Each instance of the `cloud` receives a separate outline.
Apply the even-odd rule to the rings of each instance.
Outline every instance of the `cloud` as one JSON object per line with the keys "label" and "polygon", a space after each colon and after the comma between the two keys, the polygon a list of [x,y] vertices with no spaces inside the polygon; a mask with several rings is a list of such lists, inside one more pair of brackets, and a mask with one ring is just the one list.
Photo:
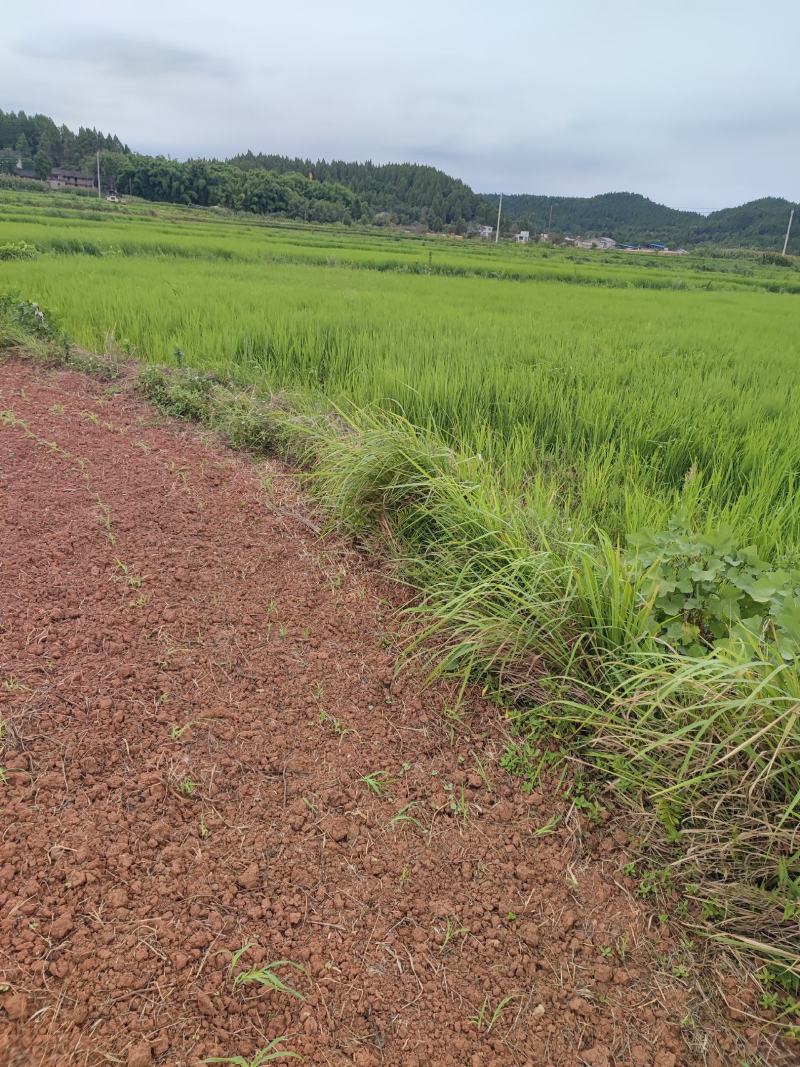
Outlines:
{"label": "cloud", "polygon": [[32,58],[64,62],[74,66],[94,67],[105,77],[135,81],[141,78],[161,80],[171,78],[197,77],[207,79],[234,80],[238,77],[232,64],[213,52],[145,38],[137,38],[121,34],[108,33],[100,35],[52,38],[48,40],[22,40],[19,51]]}
{"label": "cloud", "polygon": [[[63,0],[38,0],[35,5],[5,3],[0,41],[0,96],[5,106],[50,114],[60,122],[111,129],[136,150],[222,157],[249,148],[314,158],[410,160],[439,165],[479,190],[585,195],[607,190],[636,190],[677,206],[718,207],[771,192],[794,198],[793,177],[800,169],[800,66],[795,59],[800,7],[796,0],[675,0],[669,5],[643,5],[635,0],[573,0],[559,5],[503,0],[493,6],[493,28],[482,26],[477,0],[405,0],[402,12],[370,0],[307,0],[302,4],[268,4],[257,0],[176,0],[137,0],[135,7],[83,0],[66,10]],[[767,26],[780,26],[768,49],[755,47]]]}

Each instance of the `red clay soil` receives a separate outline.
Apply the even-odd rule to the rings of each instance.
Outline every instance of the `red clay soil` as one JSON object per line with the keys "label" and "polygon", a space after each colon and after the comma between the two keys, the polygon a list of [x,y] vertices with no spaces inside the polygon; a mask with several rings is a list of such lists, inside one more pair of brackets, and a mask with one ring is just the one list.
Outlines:
{"label": "red clay soil", "polygon": [[[11,360],[0,366],[0,665],[5,781],[0,787],[0,1065],[196,1066],[207,1056],[250,1056],[279,1036],[311,1065],[633,1065],[639,1067],[734,1062],[734,1044],[702,1061],[702,1027],[692,1052],[681,1035],[697,1015],[696,978],[676,979],[677,937],[653,918],[623,876],[625,835],[610,824],[593,831],[555,796],[527,795],[499,765],[504,738],[497,708],[474,697],[451,734],[443,712],[449,696],[408,671],[395,681],[388,583],[342,545],[322,542],[303,518],[304,500],[281,465],[236,455],[195,429],[161,417],[135,396],[68,372]],[[231,976],[287,959],[275,973],[302,997]],[[363,779],[376,771],[386,775],[375,793]],[[252,946],[231,969],[231,953]]]}

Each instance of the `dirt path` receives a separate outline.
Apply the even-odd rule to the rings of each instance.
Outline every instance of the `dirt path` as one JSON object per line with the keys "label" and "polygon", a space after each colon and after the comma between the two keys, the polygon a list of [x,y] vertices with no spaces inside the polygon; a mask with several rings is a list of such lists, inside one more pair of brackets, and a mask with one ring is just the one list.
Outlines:
{"label": "dirt path", "polygon": [[[604,828],[583,832],[574,812],[551,833],[533,834],[566,811],[539,793],[526,797],[497,763],[503,749],[496,708],[476,702],[449,733],[444,690],[427,690],[410,674],[395,682],[382,580],[340,547],[327,545],[285,512],[304,505],[280,466],[239,457],[134,399],[80,376],[12,361],[0,366],[0,663],[5,783],[0,785],[0,1064],[7,1065],[193,1065],[210,1056],[250,1055],[279,1036],[310,1064],[675,1066],[697,1062],[680,1037],[681,1022],[694,1010],[687,983],[672,975],[679,952],[667,929],[650,920],[622,876],[624,836]],[[250,943],[235,972],[289,959],[276,973],[304,998],[230,978],[230,953]]]}

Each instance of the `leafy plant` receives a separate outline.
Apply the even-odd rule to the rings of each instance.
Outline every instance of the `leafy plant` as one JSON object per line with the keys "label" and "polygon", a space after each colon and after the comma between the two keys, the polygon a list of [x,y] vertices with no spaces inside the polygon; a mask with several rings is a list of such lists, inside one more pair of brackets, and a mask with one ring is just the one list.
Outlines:
{"label": "leafy plant", "polygon": [[52,319],[37,303],[23,299],[17,292],[8,292],[0,295],[0,348],[4,342],[5,324],[11,327],[43,340],[54,340],[57,334],[57,329]]}
{"label": "leafy plant", "polygon": [[736,652],[773,638],[783,658],[792,660],[800,651],[800,569],[775,569],[760,559],[754,547],[737,548],[732,531],[726,527],[704,535],[690,531],[681,518],[675,518],[663,532],[645,532],[630,536],[629,568],[643,599],[652,605],[653,631],[679,651],[692,655],[704,655],[711,647]]}
{"label": "leafy plant", "polygon": [[210,418],[210,401],[214,383],[209,376],[190,369],[173,371],[148,366],[140,372],[137,381],[137,386],[146,397],[167,413],[178,417],[206,421]]}
{"label": "leafy plant", "polygon": [[17,242],[7,242],[0,245],[0,260],[28,260],[35,259],[38,255],[38,249],[24,241]]}

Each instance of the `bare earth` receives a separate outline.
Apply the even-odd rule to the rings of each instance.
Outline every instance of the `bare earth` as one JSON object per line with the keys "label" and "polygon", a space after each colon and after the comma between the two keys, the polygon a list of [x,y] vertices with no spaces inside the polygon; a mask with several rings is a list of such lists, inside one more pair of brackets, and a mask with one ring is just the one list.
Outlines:
{"label": "bare earth", "polygon": [[[158,416],[145,402],[78,375],[11,360],[0,366],[0,698],[4,728],[0,758],[7,779],[0,789],[0,1065],[103,1065],[187,1067],[212,1056],[251,1055],[279,1035],[311,1065],[623,1065],[669,1067],[702,1062],[681,1037],[681,1021],[697,1010],[697,982],[676,979],[677,937],[651,917],[623,875],[626,837],[613,823],[594,829],[552,796],[527,795],[499,765],[504,729],[497,707],[473,697],[451,738],[443,712],[450,695],[409,670],[394,680],[389,585],[342,544],[320,540],[305,520],[307,506],[281,465],[236,455],[200,432]],[[254,983],[232,983],[230,953],[250,943],[235,972],[289,959],[276,973],[304,999]],[[361,778],[379,770],[386,775],[377,795]],[[557,816],[554,832],[533,835]]]}

